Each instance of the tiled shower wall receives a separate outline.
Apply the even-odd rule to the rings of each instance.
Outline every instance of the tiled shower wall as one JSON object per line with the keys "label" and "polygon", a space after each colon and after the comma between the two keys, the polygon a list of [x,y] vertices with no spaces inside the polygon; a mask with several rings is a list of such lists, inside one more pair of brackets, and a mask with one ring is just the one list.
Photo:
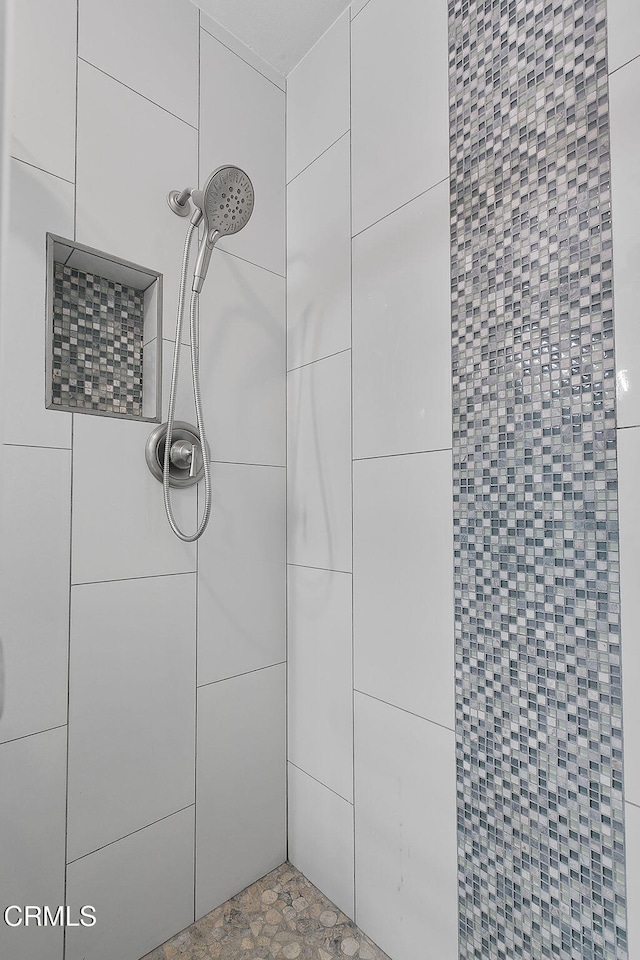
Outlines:
{"label": "tiled shower wall", "polygon": [[[466,908],[464,879],[478,851],[460,846],[463,885],[458,889],[456,831],[452,476],[449,165],[446,3],[425,5],[415,0],[370,0],[352,4],[288,78],[288,323],[289,851],[292,861],[343,907],[396,960],[427,956],[500,956],[496,942],[482,943],[482,920],[475,954],[466,939],[466,911],[489,901],[481,876]],[[637,794],[640,721],[635,693],[639,667],[635,641],[640,513],[636,504],[640,449],[636,370],[640,248],[640,126],[636,118],[640,78],[640,12],[627,0],[608,0],[608,16],[621,542],[625,767],[626,880],[629,957],[640,959],[640,807]],[[617,825],[609,836],[588,836],[587,855],[596,881],[599,854],[616,851],[607,863],[608,903],[615,889],[622,958],[625,916],[619,742],[614,760],[608,759]],[[588,131],[606,165],[606,82],[599,74],[599,125]],[[581,880],[569,875],[581,909],[594,908],[588,926],[604,915],[596,882],[587,890],[594,903],[581,902]],[[609,624],[616,620],[615,511],[608,516],[612,553]],[[552,956],[571,957],[570,938],[563,940],[553,912]],[[619,696],[620,678],[604,669],[599,694]],[[585,24],[567,19],[566,57]],[[488,5],[498,20],[529,4]],[[609,650],[604,631],[604,660],[616,667],[617,633]],[[530,6],[552,21],[563,4]],[[477,663],[474,691],[492,677]],[[576,853],[574,836],[561,843],[562,856]],[[551,901],[547,893],[533,909],[542,918]],[[463,937],[458,941],[458,894],[462,895]],[[590,774],[610,794],[606,770]],[[486,64],[479,64],[472,82],[486,82]],[[529,955],[542,956],[542,937],[537,936]],[[474,835],[487,827],[481,805]],[[590,829],[590,798],[580,811]],[[587,937],[576,955],[592,956]],[[559,203],[566,203],[567,184],[558,187]],[[614,727],[620,727],[619,706],[613,704]],[[607,703],[603,700],[601,721],[607,727]],[[517,872],[501,868],[508,883]],[[551,881],[560,874],[550,863]]]}
{"label": "tiled shower wall", "polygon": [[446,4],[406,0],[373,0],[352,5],[289,76],[287,85],[288,309],[289,858],[345,911],[395,960],[455,956],[457,947],[452,510],[448,80]]}
{"label": "tiled shower wall", "polygon": [[[7,699],[0,727],[0,820],[2,824],[2,904],[96,905],[98,923],[92,928],[53,928],[0,928],[0,955],[19,960],[138,957],[286,858],[284,778],[285,576],[284,82],[185,0],[61,0],[22,0],[14,4],[15,21],[9,238],[2,303],[1,633],[6,659]],[[149,424],[44,409],[45,234],[48,230],[164,273],[163,369],[170,372],[179,272],[186,225],[165,204],[168,190],[196,184],[222,163],[237,163],[251,174],[258,199],[249,227],[215,251],[201,303],[201,361],[204,401],[212,450],[215,510],[209,529],[197,547],[175,539],[164,518],[161,487],[145,467],[144,450]],[[190,530],[197,526],[194,489],[173,494],[179,522]],[[177,416],[192,421],[188,349],[184,350]],[[233,103],[219,91],[233,89]]]}

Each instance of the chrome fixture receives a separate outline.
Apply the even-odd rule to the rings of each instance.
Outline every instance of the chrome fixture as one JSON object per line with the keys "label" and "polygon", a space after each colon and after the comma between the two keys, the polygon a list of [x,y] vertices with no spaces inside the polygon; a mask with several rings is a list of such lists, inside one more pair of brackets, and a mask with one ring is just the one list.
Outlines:
{"label": "chrome fixture", "polygon": [[[184,246],[178,304],[172,374],[167,423],[155,429],[147,440],[146,457],[151,472],[162,482],[166,515],[173,532],[185,542],[193,542],[202,535],[210,518],[212,499],[210,460],[202,409],[199,373],[199,317],[198,304],[214,245],[223,237],[236,233],[246,225],[253,211],[254,193],[251,181],[245,172],[234,166],[221,166],[211,174],[202,190],[188,188],[182,191],[171,191],[167,198],[170,209],[179,216],[187,216],[190,212],[189,198],[194,206]],[[189,255],[194,230],[201,222],[204,228],[193,277],[190,305],[190,331],[192,378],[197,427],[174,420],[175,406]],[[195,533],[189,536],[179,529],[174,517],[170,497],[170,486],[186,486],[197,482],[202,476],[205,483],[205,500],[203,516]]]}

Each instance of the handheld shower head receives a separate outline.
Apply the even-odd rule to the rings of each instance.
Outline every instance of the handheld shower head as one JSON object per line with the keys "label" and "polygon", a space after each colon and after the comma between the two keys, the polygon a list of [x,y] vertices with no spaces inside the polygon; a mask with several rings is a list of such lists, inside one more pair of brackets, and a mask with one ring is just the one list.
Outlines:
{"label": "handheld shower head", "polygon": [[197,190],[192,193],[193,202],[200,210],[204,217],[205,234],[200,247],[196,264],[192,289],[197,293],[201,291],[214,245],[222,237],[239,232],[247,223],[252,213],[254,204],[254,190],[250,179],[244,171],[234,166],[221,166],[210,175],[202,191]]}

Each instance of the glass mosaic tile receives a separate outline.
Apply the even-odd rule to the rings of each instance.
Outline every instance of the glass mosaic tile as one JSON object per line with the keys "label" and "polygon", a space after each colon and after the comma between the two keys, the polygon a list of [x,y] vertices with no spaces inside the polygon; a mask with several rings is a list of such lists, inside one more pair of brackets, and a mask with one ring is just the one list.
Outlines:
{"label": "glass mosaic tile", "polygon": [[519,957],[623,960],[627,958],[623,802],[618,529],[606,11],[605,0],[450,0],[449,13],[451,227],[457,783],[460,957],[491,960]]}
{"label": "glass mosaic tile", "polygon": [[142,417],[143,365],[144,292],[120,283],[56,263],[54,267],[53,321],[52,404],[85,412],[98,412],[119,416]]}

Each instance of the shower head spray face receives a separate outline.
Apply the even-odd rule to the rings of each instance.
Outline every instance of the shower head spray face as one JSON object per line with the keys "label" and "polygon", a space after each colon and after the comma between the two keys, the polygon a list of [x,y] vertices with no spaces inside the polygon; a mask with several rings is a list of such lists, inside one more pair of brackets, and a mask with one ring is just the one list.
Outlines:
{"label": "shower head spray face", "polygon": [[237,233],[246,225],[252,213],[254,204],[254,191],[251,181],[245,172],[234,166],[222,166],[213,172],[205,185],[203,192],[203,211],[207,220],[209,233],[213,228],[222,236]]}
{"label": "shower head spray face", "polygon": [[197,293],[201,291],[214,245],[222,237],[239,232],[247,223],[252,213],[254,204],[254,193],[251,181],[245,172],[234,166],[222,166],[215,170],[208,179],[203,190],[192,192],[192,198],[195,204],[204,214],[205,235],[201,244],[196,265],[192,290]]}

